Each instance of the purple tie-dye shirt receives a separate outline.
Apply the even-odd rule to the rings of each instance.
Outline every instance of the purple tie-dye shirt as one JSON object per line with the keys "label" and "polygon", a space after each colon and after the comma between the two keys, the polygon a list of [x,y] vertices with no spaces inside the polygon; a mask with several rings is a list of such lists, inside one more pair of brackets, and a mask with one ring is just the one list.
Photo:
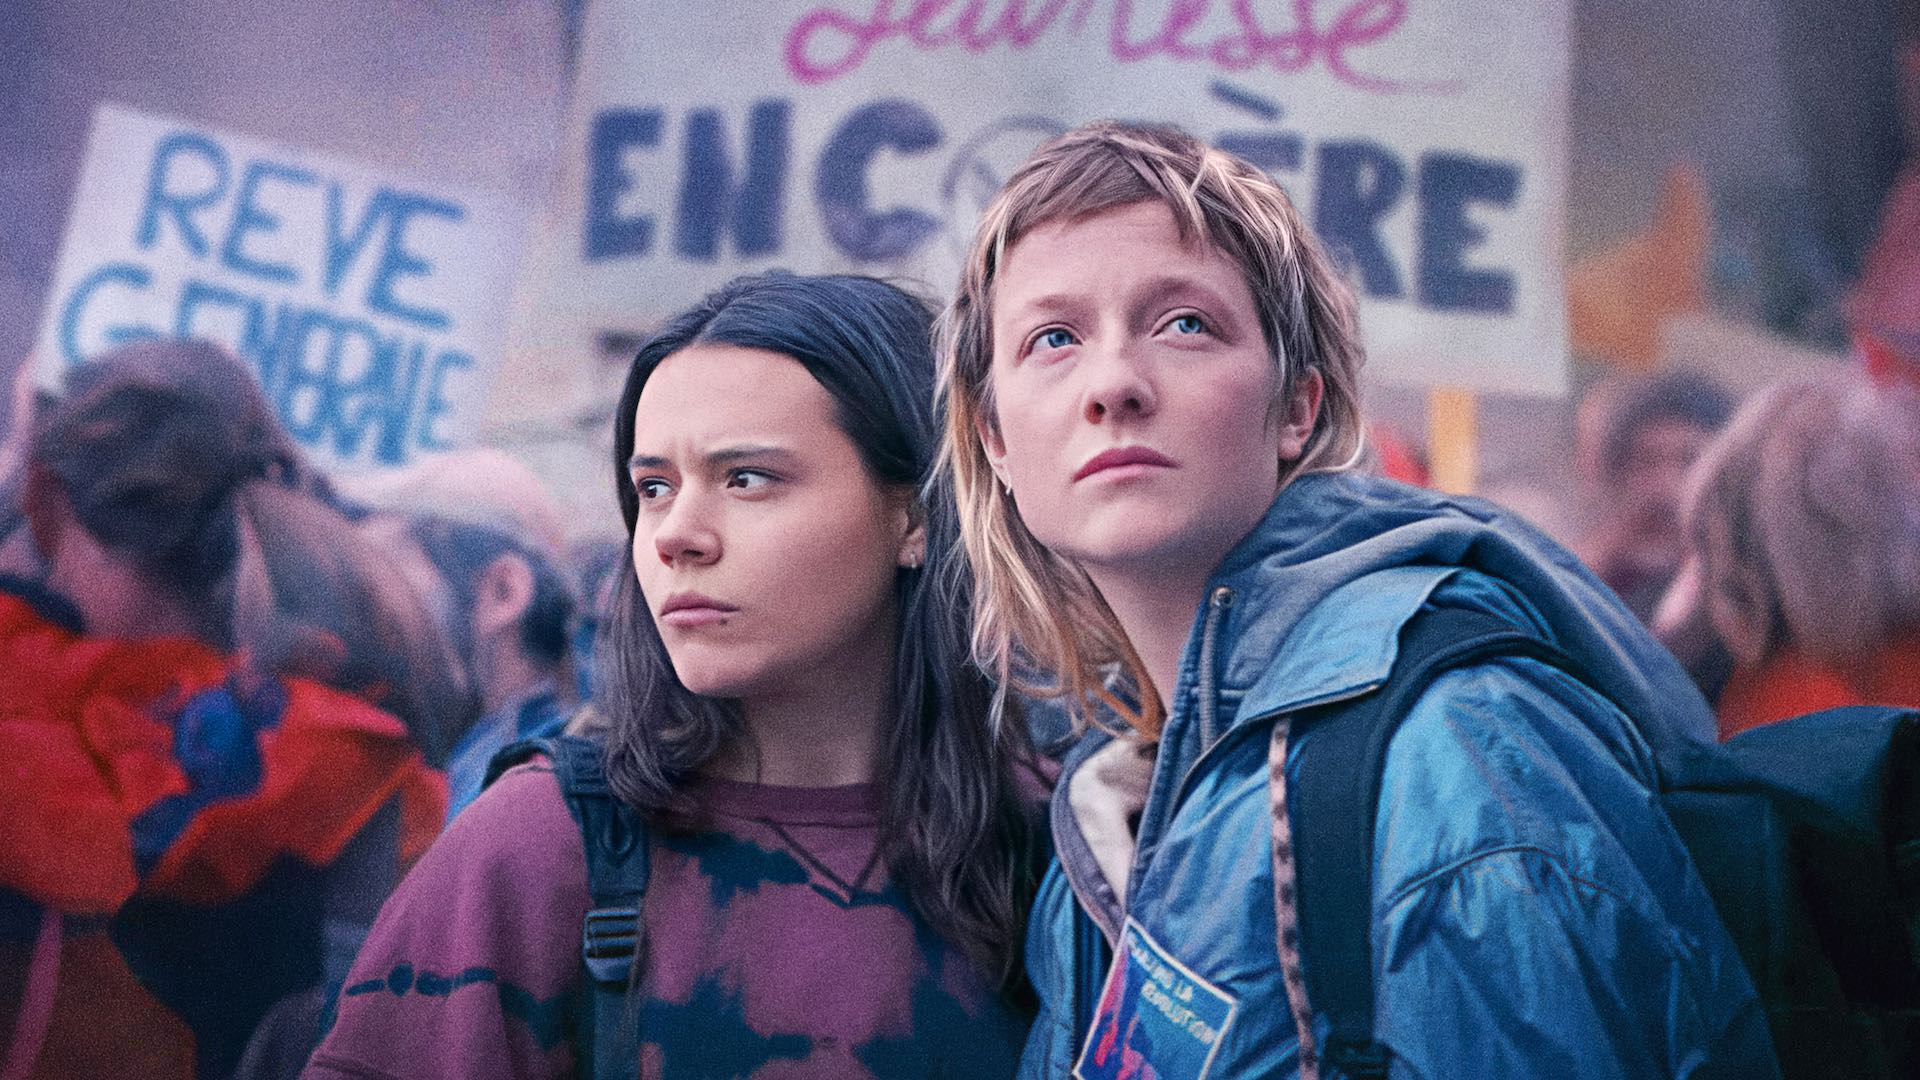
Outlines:
{"label": "purple tie-dye shirt", "polygon": [[[640,1077],[741,1077],[768,1080],[1012,1075],[1027,1022],[964,957],[914,915],[878,860],[874,787],[789,788],[711,780],[697,790],[714,823],[709,832],[655,836],[645,915],[648,962],[642,986]],[[580,837],[549,768],[536,764],[513,769],[459,816],[394,894],[359,954],[338,1005],[337,1020],[303,1075],[313,1078],[561,1077],[574,1075],[572,1031],[582,920],[590,902]]]}

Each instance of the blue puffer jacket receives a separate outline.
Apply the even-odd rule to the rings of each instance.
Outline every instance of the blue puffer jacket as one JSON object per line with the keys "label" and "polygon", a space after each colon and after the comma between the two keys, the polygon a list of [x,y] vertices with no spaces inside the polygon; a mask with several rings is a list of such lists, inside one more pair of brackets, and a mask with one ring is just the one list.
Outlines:
{"label": "blue puffer jacket", "polygon": [[[1425,605],[1477,608],[1550,640],[1578,661],[1592,688],[1544,664],[1515,658],[1449,672],[1424,693],[1389,746],[1375,837],[1372,909],[1377,1038],[1394,1051],[1392,1077],[1763,1078],[1777,1075],[1765,1021],[1749,978],[1678,838],[1654,801],[1653,745],[1712,739],[1712,716],[1679,667],[1570,554],[1493,506],[1356,475],[1316,475],[1293,482],[1215,574],[1188,640],[1158,758],[1139,767],[1146,787],[1130,869],[1116,872],[1094,829],[1103,765],[1132,750],[1092,732],[1069,754],[1052,809],[1059,858],[1044,882],[1030,923],[1028,968],[1043,1004],[1023,1061],[1023,1077],[1069,1077],[1085,1046],[1084,1078],[1158,1075],[1162,1080],[1296,1076],[1299,1044],[1280,976],[1276,934],[1266,734],[1279,714],[1368,692],[1392,671],[1401,627]],[[1089,1039],[1072,1027],[1087,925],[1072,916],[1076,899],[1119,953]]]}

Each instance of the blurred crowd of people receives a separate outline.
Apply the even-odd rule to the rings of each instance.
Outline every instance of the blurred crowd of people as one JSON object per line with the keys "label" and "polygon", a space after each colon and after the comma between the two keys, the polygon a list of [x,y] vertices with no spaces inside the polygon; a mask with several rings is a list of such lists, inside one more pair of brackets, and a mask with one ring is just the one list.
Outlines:
{"label": "blurred crowd of people", "polygon": [[559,732],[580,694],[575,587],[559,508],[527,468],[495,450],[459,452],[403,470],[339,485],[307,461],[240,362],[203,342],[133,343],[72,374],[58,395],[37,394],[23,371],[9,436],[0,564],[0,691],[7,813],[0,820],[0,972],[11,1063],[5,1075],[289,1075],[312,1047],[327,1001],[389,890],[456,811],[478,793],[488,758],[512,740]]}
{"label": "blurred crowd of people", "polygon": [[[239,361],[204,343],[148,341],[128,345],[69,375],[59,394],[38,393],[23,372],[0,466],[0,733],[6,809],[0,819],[0,1006],[5,1075],[261,1076],[291,1074],[327,1025],[330,999],[387,893],[448,820],[480,792],[489,759],[508,743],[590,724],[594,629],[628,557],[617,540],[570,547],[563,512],[528,469],[496,450],[460,451],[377,476],[332,479],[307,460]],[[1675,372],[1604,380],[1580,402],[1574,492],[1589,523],[1575,550],[1683,662],[1718,709],[1721,737],[1824,706],[1866,702],[1920,706],[1920,368],[1893,329],[1863,339],[1864,363],[1790,378],[1739,401],[1705,376]],[[1418,461],[1394,444],[1382,467],[1420,480]]]}
{"label": "blurred crowd of people", "polygon": [[1920,395],[1900,364],[1881,372],[1841,367],[1782,378],[1740,402],[1702,375],[1667,373],[1602,383],[1582,401],[1577,481],[1592,521],[1575,550],[1682,661],[1718,712],[1721,738],[1801,713],[1850,704],[1920,704],[1920,426]]}

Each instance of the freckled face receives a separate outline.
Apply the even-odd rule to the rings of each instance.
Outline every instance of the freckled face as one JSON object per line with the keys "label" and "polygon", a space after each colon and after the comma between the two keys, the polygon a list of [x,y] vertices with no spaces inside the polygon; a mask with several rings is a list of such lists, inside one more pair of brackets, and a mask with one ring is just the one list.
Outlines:
{"label": "freckled face", "polygon": [[980,435],[998,474],[1011,487],[1021,518],[1040,542],[1095,572],[1205,574],[1258,522],[1277,492],[1281,459],[1297,459],[1311,430],[1273,419],[1274,370],[1250,288],[1237,265],[1216,247],[1182,242],[1170,211],[1158,202],[1145,202],[1034,229],[1012,246],[995,286],[991,376],[996,423]]}
{"label": "freckled face", "polygon": [[794,682],[869,664],[879,678],[891,660],[894,580],[898,566],[917,550],[909,516],[911,494],[885,490],[870,477],[854,444],[835,422],[832,397],[798,362],[779,353],[717,345],[693,345],[665,359],[650,376],[637,403],[630,477],[639,498],[632,556],[638,582],[680,681],[695,693],[736,699],[777,693]]}

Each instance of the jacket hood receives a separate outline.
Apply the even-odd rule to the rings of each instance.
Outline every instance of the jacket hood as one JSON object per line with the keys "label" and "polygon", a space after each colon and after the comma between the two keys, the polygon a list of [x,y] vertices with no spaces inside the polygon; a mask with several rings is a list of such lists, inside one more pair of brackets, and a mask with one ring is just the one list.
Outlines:
{"label": "jacket hood", "polygon": [[[1679,664],[1579,560],[1527,522],[1483,499],[1450,496],[1369,475],[1342,473],[1302,476],[1282,490],[1254,530],[1225,558],[1210,582],[1209,593],[1232,589],[1232,603],[1215,635],[1226,644],[1213,674],[1225,699],[1240,701],[1239,718],[1247,719],[1324,700],[1385,679],[1397,651],[1398,630],[1453,571],[1474,571],[1499,584],[1538,624],[1535,629],[1573,658],[1596,688],[1632,719],[1654,749],[1714,741],[1713,713]],[[1204,604],[1182,661],[1183,694],[1193,692],[1207,610]]]}

